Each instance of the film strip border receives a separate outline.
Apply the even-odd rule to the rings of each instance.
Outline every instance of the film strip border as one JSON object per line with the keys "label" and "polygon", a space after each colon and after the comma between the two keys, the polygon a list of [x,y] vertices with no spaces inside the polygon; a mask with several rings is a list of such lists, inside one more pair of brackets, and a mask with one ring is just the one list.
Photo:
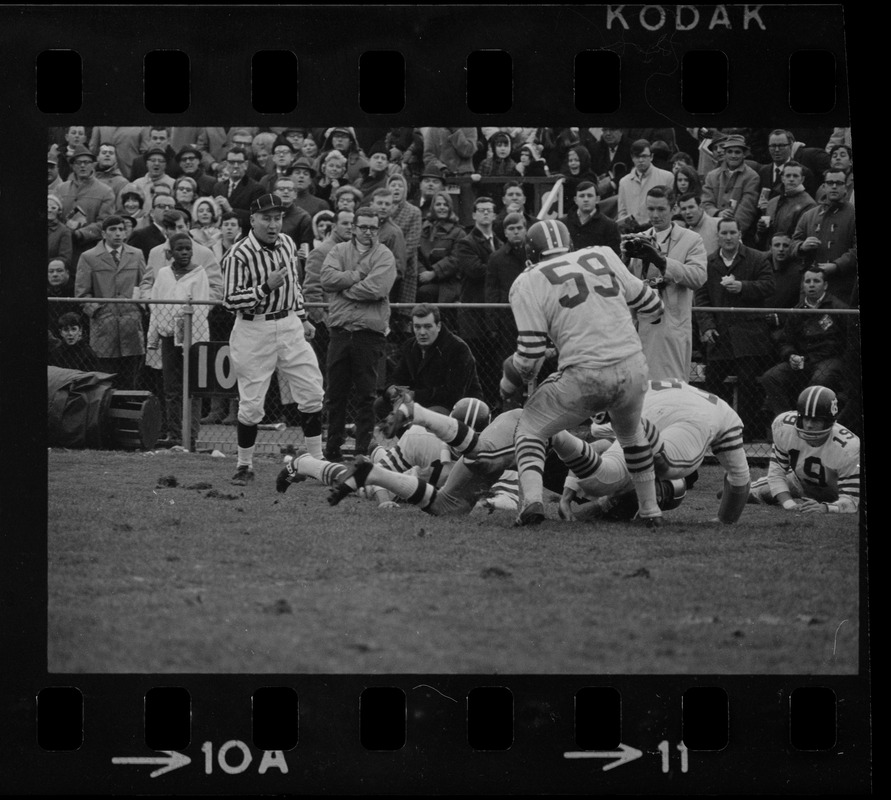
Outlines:
{"label": "film strip border", "polygon": [[249,782],[254,791],[381,791],[510,793],[701,791],[705,788],[746,787],[747,792],[783,792],[791,779],[800,793],[856,792],[866,787],[869,749],[859,744],[868,713],[852,678],[802,678],[774,679],[676,678],[668,682],[654,677],[608,680],[590,677],[477,676],[277,678],[230,678],[211,681],[156,677],[120,678],[127,692],[102,691],[101,682],[90,678],[42,689],[16,722],[35,736],[39,749],[20,747],[22,762],[45,770],[44,786],[50,793],[86,769],[94,790],[116,792],[134,783],[147,792],[191,791],[228,794]]}
{"label": "film strip border", "polygon": [[[20,573],[4,593],[4,616],[34,613],[33,636],[20,640],[2,689],[10,723],[1,733],[4,788],[57,793],[89,789],[98,793],[196,791],[204,793],[369,791],[514,793],[788,791],[804,793],[867,792],[871,780],[869,676],[740,678],[723,676],[603,677],[355,676],[315,677],[62,676],[45,674],[45,623],[37,604],[18,605],[13,592],[32,579]],[[6,31],[15,33],[3,56],[7,107],[13,111],[2,127],[7,141],[22,140],[19,164],[8,151],[4,159],[3,207],[11,201],[6,187],[45,156],[45,128],[75,117],[92,122],[180,113],[176,121],[253,118],[369,121],[384,108],[394,122],[462,117],[480,123],[551,120],[577,124],[580,114],[610,113],[617,126],[661,116],[681,125],[741,123],[775,108],[777,125],[850,124],[846,9],[841,6],[723,6],[693,15],[689,6],[594,6],[582,8],[465,8],[469,24],[455,24],[455,8],[414,9],[310,8],[89,8],[11,7],[0,10]],[[834,73],[834,98],[798,84],[790,59],[800,53],[801,64]],[[710,58],[714,87],[684,88],[676,73],[699,58]],[[52,75],[66,51],[80,57],[80,94],[53,90],[52,78],[77,83],[78,71]],[[272,99],[262,90],[269,71],[293,68],[297,79]],[[23,465],[11,488],[21,497],[46,465]],[[6,521],[40,530],[40,513],[6,509]],[[21,390],[23,416],[7,405],[7,413],[24,431],[29,398],[45,389],[40,377],[33,392]],[[186,57],[189,85],[164,92],[166,78]],[[45,552],[37,545],[22,561],[43,570]],[[605,91],[580,85],[586,72],[604,76]],[[191,764],[166,769],[161,757],[178,760],[164,750],[187,756]],[[375,73],[400,71],[404,80],[375,84]],[[474,84],[476,65],[489,70],[495,81]],[[24,221],[22,241],[29,241],[39,225]],[[19,197],[43,200],[24,182]],[[51,72],[42,74],[38,61],[45,52]],[[8,268],[21,248],[17,243],[4,260]],[[343,34],[332,46],[331,23]],[[608,755],[566,757],[578,751]]]}

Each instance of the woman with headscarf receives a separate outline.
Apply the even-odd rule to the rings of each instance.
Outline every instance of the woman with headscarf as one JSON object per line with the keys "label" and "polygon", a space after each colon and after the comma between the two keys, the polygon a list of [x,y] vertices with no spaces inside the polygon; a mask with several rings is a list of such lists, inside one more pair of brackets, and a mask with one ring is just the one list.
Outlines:
{"label": "woman with headscarf", "polygon": [[192,225],[189,233],[194,241],[212,250],[218,261],[222,261],[223,253],[222,232],[220,228],[220,220],[221,210],[213,197],[203,197],[196,200],[190,210]]}
{"label": "woman with headscarf", "polygon": [[564,177],[563,194],[563,209],[565,214],[575,206],[574,200],[578,184],[584,181],[590,181],[596,185],[598,179],[591,167],[591,158],[588,149],[581,145],[575,145],[569,148],[560,169],[560,174]]}

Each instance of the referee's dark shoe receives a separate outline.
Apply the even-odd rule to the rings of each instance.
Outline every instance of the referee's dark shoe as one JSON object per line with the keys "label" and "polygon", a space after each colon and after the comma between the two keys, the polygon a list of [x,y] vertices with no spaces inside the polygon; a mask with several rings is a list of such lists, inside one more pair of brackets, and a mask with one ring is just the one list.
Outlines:
{"label": "referee's dark shoe", "polygon": [[393,403],[394,410],[390,413],[381,425],[381,430],[384,436],[388,438],[392,438],[399,435],[405,426],[412,422],[414,402],[413,404],[414,393],[410,390],[406,390]]}
{"label": "referee's dark shoe", "polygon": [[[357,455],[351,465],[335,479],[328,497],[329,504],[335,506],[348,495],[365,485],[365,481],[374,463],[364,455]],[[353,479],[353,484],[346,482],[351,478]]]}
{"label": "referee's dark shoe", "polygon": [[308,455],[306,448],[298,448],[293,456],[285,456],[285,465],[276,478],[276,490],[280,493],[285,493],[290,485],[294,483],[298,483],[306,480],[306,476],[297,472],[296,463],[301,456]]}
{"label": "referee's dark shoe", "polygon": [[253,481],[255,476],[252,468],[246,465],[239,465],[230,482],[233,485],[244,486]]}

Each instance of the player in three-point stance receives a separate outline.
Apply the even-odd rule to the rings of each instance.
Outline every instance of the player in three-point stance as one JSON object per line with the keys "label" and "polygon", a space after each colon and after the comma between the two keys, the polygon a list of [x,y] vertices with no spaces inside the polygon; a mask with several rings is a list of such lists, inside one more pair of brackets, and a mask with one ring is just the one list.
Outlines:
{"label": "player in three-point stance", "polygon": [[772,424],[773,448],[767,475],[752,483],[749,502],[779,505],[784,509],[804,513],[855,513],[859,510],[860,490],[860,438],[836,422],[839,410],[837,395],[827,387],[815,385],[806,388],[798,397],[797,410],[777,415]]}
{"label": "player in three-point stance", "polygon": [[[717,520],[730,525],[739,519],[749,497],[750,473],[743,445],[743,424],[739,416],[724,400],[680,380],[650,381],[642,411],[645,431],[652,442],[660,507],[665,510],[678,506],[686,493],[688,479],[692,480],[707,454],[711,451],[725,471],[724,484]],[[598,498],[593,504],[581,506],[580,515],[594,514],[625,520],[637,512],[637,503],[631,479],[620,445],[615,441],[600,455],[598,445],[600,437],[614,438],[609,426],[596,424],[591,426],[596,442],[590,445],[565,431],[552,438],[551,444],[556,454],[571,468],[559,505],[561,519],[576,519],[571,503],[576,497]]]}
{"label": "player in three-point stance", "polygon": [[544,520],[542,473],[547,439],[603,411],[608,411],[639,501],[640,515],[650,527],[661,525],[661,512],[657,503],[652,451],[641,423],[641,409],[647,387],[648,369],[631,311],[644,319],[659,320],[663,312],[662,300],[652,288],[631,273],[610,247],[593,247],[573,252],[567,227],[557,220],[543,220],[533,224],[526,235],[527,266],[512,285],[509,299],[518,330],[517,348],[512,358],[513,370],[506,370],[501,383],[502,393],[509,396],[536,378],[543,362],[549,338],[559,354],[558,369],[535,389],[523,408],[515,436],[517,466],[523,503],[516,525],[537,524]]}

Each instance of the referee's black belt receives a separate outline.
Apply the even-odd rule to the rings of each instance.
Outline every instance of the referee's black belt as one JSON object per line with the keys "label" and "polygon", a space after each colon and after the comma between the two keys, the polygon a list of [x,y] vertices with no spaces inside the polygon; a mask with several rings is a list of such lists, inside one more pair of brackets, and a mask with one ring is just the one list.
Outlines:
{"label": "referee's black belt", "polygon": [[281,319],[287,317],[291,312],[291,310],[282,310],[277,312],[265,314],[253,314],[241,312],[242,319],[248,321],[259,320],[272,321]]}

